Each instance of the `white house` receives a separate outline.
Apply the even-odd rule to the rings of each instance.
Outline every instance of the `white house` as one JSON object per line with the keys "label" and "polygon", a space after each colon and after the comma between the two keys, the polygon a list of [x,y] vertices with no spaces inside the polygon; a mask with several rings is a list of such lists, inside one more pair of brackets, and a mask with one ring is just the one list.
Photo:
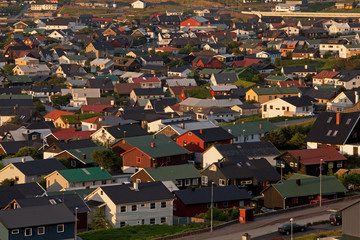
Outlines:
{"label": "white house", "polygon": [[17,65],[13,70],[13,75],[26,75],[30,77],[43,76],[49,76],[50,74],[50,69],[44,64],[36,64],[34,65]]}
{"label": "white house", "polygon": [[348,23],[341,23],[333,22],[329,27],[328,25],[329,34],[338,34],[336,33],[346,34],[350,32],[350,27]]}
{"label": "white house", "polygon": [[201,121],[210,121],[216,124],[218,124],[224,122],[228,122],[233,121],[238,118],[240,117],[240,113],[229,108],[215,107],[209,107],[211,108],[207,108],[200,110],[194,110],[194,111],[196,115],[196,120]]}
{"label": "white house", "polygon": [[275,11],[278,12],[299,12],[300,10],[300,5],[292,4],[278,4],[277,6],[276,4]]}
{"label": "white house", "polygon": [[281,116],[287,116],[291,117],[296,116],[303,116],[312,115],[314,110],[313,105],[314,99],[310,97],[305,95],[306,96],[297,96],[282,98],[277,98],[269,101],[262,104],[262,118],[271,118]]}
{"label": "white house", "polygon": [[85,200],[92,200],[104,203],[99,206],[104,213],[107,219],[112,226],[116,228],[122,227],[128,225],[132,226],[137,225],[145,225],[162,224],[173,225],[173,203],[174,197],[172,194],[162,182],[147,182],[145,183],[126,184],[109,186],[102,186],[98,188],[86,197]]}
{"label": "white house", "polygon": [[269,58],[274,65],[275,61],[277,58],[281,59],[281,53],[278,51],[262,51],[258,53],[256,53],[256,57],[258,58],[262,58],[264,59]]}
{"label": "white house", "polygon": [[328,102],[326,107],[327,111],[336,112],[343,112],[344,110],[345,109],[351,107],[359,101],[359,93],[356,91],[343,91],[335,97],[332,101]]}
{"label": "white house", "polygon": [[71,94],[72,96],[72,98],[70,102],[70,106],[80,106],[86,103],[86,98],[100,98],[100,89],[98,88],[87,88],[83,89],[79,88],[71,89],[61,89],[61,95],[63,96],[67,94]]}
{"label": "white house", "polygon": [[96,72],[96,69],[99,68],[100,70],[107,69],[111,68],[114,64],[114,63],[111,59],[105,58],[106,59],[99,58],[97,58],[90,62],[90,67],[91,65],[92,72]]}
{"label": "white house", "polygon": [[180,117],[168,119],[161,119],[150,122],[147,124],[148,132],[156,132],[162,129],[168,125],[168,124],[172,124],[178,122],[182,122],[187,120],[191,120],[191,116],[186,116],[184,117]]}
{"label": "white house", "polygon": [[132,8],[137,8],[142,9],[146,8],[146,2],[139,0],[135,1],[131,3]]}

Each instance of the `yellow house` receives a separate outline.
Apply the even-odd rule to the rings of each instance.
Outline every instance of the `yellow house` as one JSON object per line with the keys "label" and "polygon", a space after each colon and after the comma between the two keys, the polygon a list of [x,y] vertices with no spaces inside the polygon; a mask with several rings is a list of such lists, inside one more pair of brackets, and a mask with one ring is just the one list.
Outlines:
{"label": "yellow house", "polygon": [[26,56],[24,57],[15,59],[15,65],[32,65],[39,64],[39,60],[35,58],[31,58],[31,57]]}
{"label": "yellow house", "polygon": [[249,89],[246,93],[246,101],[255,101],[260,103],[261,104],[273,99],[287,97],[293,96],[297,96],[300,92],[300,90],[296,87],[289,87],[285,88],[275,87],[271,87],[267,88],[255,88]]}

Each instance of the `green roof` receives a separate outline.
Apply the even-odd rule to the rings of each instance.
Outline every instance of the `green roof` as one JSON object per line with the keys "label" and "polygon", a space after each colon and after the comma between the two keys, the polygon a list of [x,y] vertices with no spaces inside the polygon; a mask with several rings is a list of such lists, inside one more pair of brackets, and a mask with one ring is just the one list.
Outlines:
{"label": "green roof", "polygon": [[87,58],[85,56],[81,55],[67,55],[66,57],[70,60],[87,60]]}
{"label": "green roof", "polygon": [[278,87],[269,87],[267,88],[252,88],[253,91],[259,95],[267,95],[284,94],[296,94],[300,92],[300,90],[296,87],[286,87],[282,88]]}
{"label": "green roof", "polygon": [[10,82],[15,83],[32,83],[32,81],[30,77],[28,76],[21,76],[18,75],[14,76],[7,76],[7,78]]}
{"label": "green roof", "polygon": [[[125,139],[131,146],[136,147],[148,155],[155,158],[162,157],[178,155],[186,154],[189,152],[188,151],[180,146],[176,143],[170,138],[165,135],[161,134],[157,134],[159,135],[149,135],[133,137],[125,138]],[[154,143],[155,145],[153,148],[150,143]]]}
{"label": "green roof", "polygon": [[296,173],[292,174],[288,179],[297,179],[312,178],[317,178],[317,177],[309,175],[302,174]]}
{"label": "green roof", "polygon": [[265,80],[269,80],[280,81],[285,81],[290,78],[280,75],[276,76],[278,75],[269,75],[269,76],[265,78]]}
{"label": "green roof", "polygon": [[23,95],[17,94],[19,95],[0,95],[0,99],[25,99],[32,100],[32,96],[30,95]]}
{"label": "green roof", "polygon": [[321,43],[321,39],[317,39],[313,40],[305,40],[310,44],[320,44]]}
{"label": "green roof", "polygon": [[347,48],[360,48],[360,45],[358,44],[354,45],[356,44],[352,45],[343,45]]}
{"label": "green roof", "polygon": [[124,56],[131,51],[129,49],[119,48],[115,48],[114,50],[114,54],[119,55],[123,55]]}
{"label": "green roof", "polygon": [[120,80],[117,76],[113,75],[101,75],[99,76],[95,76],[95,79],[100,79],[107,78],[111,80],[112,81],[119,81]]}
{"label": "green roof", "polygon": [[185,164],[181,165],[167,166],[155,168],[144,168],[145,171],[148,172],[151,177],[156,181],[167,181],[172,180],[175,184],[179,183],[176,181],[180,179],[185,179],[200,178],[201,176],[197,169],[192,165],[190,164]]}
{"label": "green roof", "polygon": [[221,72],[223,70],[221,69],[212,69],[204,68],[206,69],[202,69],[199,73],[200,74],[210,75],[214,73],[215,74],[217,74]]}
{"label": "green roof", "polygon": [[245,132],[245,135],[256,134],[269,132],[274,130],[278,128],[277,126],[272,123],[268,121],[258,121],[256,122],[247,122],[236,124],[229,125],[225,125],[221,126],[221,127],[235,136],[239,136],[244,134]]}
{"label": "green roof", "polygon": [[57,172],[61,175],[69,182],[78,182],[91,181],[102,180],[111,179],[112,177],[106,170],[102,169],[99,167],[91,167],[89,168],[78,168],[74,169],[58,170]]}
{"label": "green roof", "polygon": [[[291,178],[282,182],[283,183],[271,184],[283,197],[295,197],[315,195],[319,194],[320,186],[320,181],[318,177],[297,177],[301,181],[300,185],[297,185],[296,178]],[[346,189],[335,176],[322,176],[322,193],[323,195],[342,192],[346,192]]]}
{"label": "green roof", "polygon": [[320,86],[316,86],[316,87],[318,90],[327,91],[338,91],[341,87],[340,85],[336,86],[331,86],[324,85]]}
{"label": "green roof", "polygon": [[84,114],[67,115],[61,116],[61,117],[64,121],[71,124],[74,123],[79,123],[84,120],[97,116],[99,116],[102,114],[98,113],[86,113]]}
{"label": "green roof", "polygon": [[[104,147],[100,146],[94,146],[96,147],[82,148],[77,149],[65,150],[68,152],[84,163],[87,164],[93,163],[94,161],[92,157],[91,156],[92,153],[97,150],[108,150]],[[84,159],[84,155],[85,153],[85,157]]]}

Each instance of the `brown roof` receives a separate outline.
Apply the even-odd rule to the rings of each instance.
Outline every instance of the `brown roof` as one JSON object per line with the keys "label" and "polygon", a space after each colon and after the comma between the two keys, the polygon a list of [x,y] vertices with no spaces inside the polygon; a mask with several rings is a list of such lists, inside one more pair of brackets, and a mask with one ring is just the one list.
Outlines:
{"label": "brown roof", "polygon": [[119,94],[125,94],[130,95],[130,92],[135,88],[141,88],[140,83],[119,83],[115,85],[115,92],[117,92]]}

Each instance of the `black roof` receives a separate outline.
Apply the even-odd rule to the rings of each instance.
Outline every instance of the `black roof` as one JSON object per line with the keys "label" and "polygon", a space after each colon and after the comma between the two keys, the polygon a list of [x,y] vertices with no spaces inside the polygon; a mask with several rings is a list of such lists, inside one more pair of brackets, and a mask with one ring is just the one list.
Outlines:
{"label": "black roof", "polygon": [[168,107],[166,106],[171,106],[177,104],[175,103],[179,103],[178,102],[177,98],[164,98],[160,99],[151,99],[150,101],[156,113],[157,112],[164,112],[164,108]]}
{"label": "black roof", "polygon": [[335,97],[336,96],[336,92],[334,88],[334,91],[319,90],[312,88],[307,88],[303,90],[302,89],[302,94],[305,95],[309,96],[316,99],[325,99],[329,100]]}
{"label": "black roof", "polygon": [[232,84],[238,81],[238,78],[236,73],[221,73],[217,74],[214,74],[214,77],[217,84]]}
{"label": "black roof", "polygon": [[99,79],[88,79],[87,84],[88,87],[91,88],[100,88],[102,90],[108,91],[112,91],[114,90],[114,86],[111,80],[107,78],[101,78]]}
{"label": "black roof", "polygon": [[[193,130],[188,132],[191,132],[205,142],[212,142],[224,140],[232,139],[235,137],[227,131],[222,128],[218,127],[214,127],[216,128],[210,128],[198,130]],[[189,133],[184,133],[187,134]]]}
{"label": "black roof", "polygon": [[250,142],[231,144],[217,144],[213,146],[225,157],[242,157],[243,159],[247,159],[245,157],[249,158],[253,158],[278,155],[280,154],[279,150],[270,142],[261,141],[257,142]]}
{"label": "black roof", "polygon": [[[211,187],[204,187],[202,188],[198,188],[175,191],[174,194],[186,205],[202,204],[206,204],[211,202]],[[234,185],[229,186],[213,187],[213,202],[220,202],[237,201],[241,200],[252,199],[248,192],[244,189],[240,189]]]}
{"label": "black roof", "polygon": [[164,93],[162,89],[163,88],[134,88],[133,90],[137,96],[147,96],[160,95],[164,95]]}
{"label": "black roof", "polygon": [[25,99],[1,99],[0,104],[0,106],[13,106],[11,107],[15,106],[19,107],[22,106],[33,106],[33,102],[31,100]]}
{"label": "black roof", "polygon": [[63,170],[67,168],[55,158],[48,158],[50,159],[46,159],[38,160],[21,162],[13,163],[12,164],[24,174],[27,176],[38,175],[45,175],[57,170]]}
{"label": "black roof", "polygon": [[[348,139],[351,134],[353,129],[358,122],[360,114],[359,112],[347,113],[322,112],[317,118],[304,141],[311,142],[329,144],[333,144],[342,145],[346,143]],[[340,118],[339,124],[336,124],[336,119],[338,115]]]}
{"label": "black roof", "polygon": [[309,106],[313,104],[316,100],[313,98],[307,95],[303,95],[300,97],[296,96],[281,98],[283,100],[294,106],[298,107]]}
{"label": "black roof", "polygon": [[317,72],[315,66],[290,66],[288,67],[284,66],[283,69],[284,74],[291,74],[295,72]]}
{"label": "black roof", "polygon": [[8,229],[22,228],[29,227],[38,226],[51,225],[76,222],[73,214],[65,205],[61,204],[57,204],[55,205],[37,206],[6,210],[7,211],[0,211],[0,220],[3,225]]}
{"label": "black roof", "polygon": [[100,50],[114,50],[114,49],[110,42],[92,42],[93,45],[95,49]]}
{"label": "black roof", "polygon": [[118,139],[126,137],[131,137],[147,135],[147,131],[143,129],[140,125],[136,124],[130,124],[128,125],[114,126],[110,127],[106,127],[106,131],[108,131],[114,138]]}
{"label": "black roof", "polygon": [[0,186],[0,209],[4,208],[9,202],[16,198],[17,199],[30,197],[34,197],[44,195],[45,191],[38,183],[34,182],[30,183],[20,184],[16,184],[12,186]]}
{"label": "black roof", "polygon": [[33,122],[26,126],[26,129],[34,130],[35,129],[54,129],[55,127],[53,122],[51,121],[41,121],[37,122]]}
{"label": "black roof", "polygon": [[55,142],[54,145],[55,145],[61,150],[67,150],[85,148],[94,147],[98,146],[90,139],[84,139],[80,140],[75,140],[65,141]]}
{"label": "black roof", "polygon": [[4,142],[0,142],[1,149],[2,148],[5,152],[7,154],[15,154],[19,151],[18,150],[24,147],[33,147],[37,149],[38,149],[43,146],[43,144],[42,140],[31,140],[27,141],[16,141]]}
{"label": "black roof", "polygon": [[140,202],[144,202],[162,200],[172,199],[175,197],[171,193],[165,186],[162,182],[148,182],[144,183],[138,183],[138,191],[134,190],[133,186],[129,184],[110,186],[102,186],[101,188],[104,192],[116,205],[121,204],[133,203]]}

